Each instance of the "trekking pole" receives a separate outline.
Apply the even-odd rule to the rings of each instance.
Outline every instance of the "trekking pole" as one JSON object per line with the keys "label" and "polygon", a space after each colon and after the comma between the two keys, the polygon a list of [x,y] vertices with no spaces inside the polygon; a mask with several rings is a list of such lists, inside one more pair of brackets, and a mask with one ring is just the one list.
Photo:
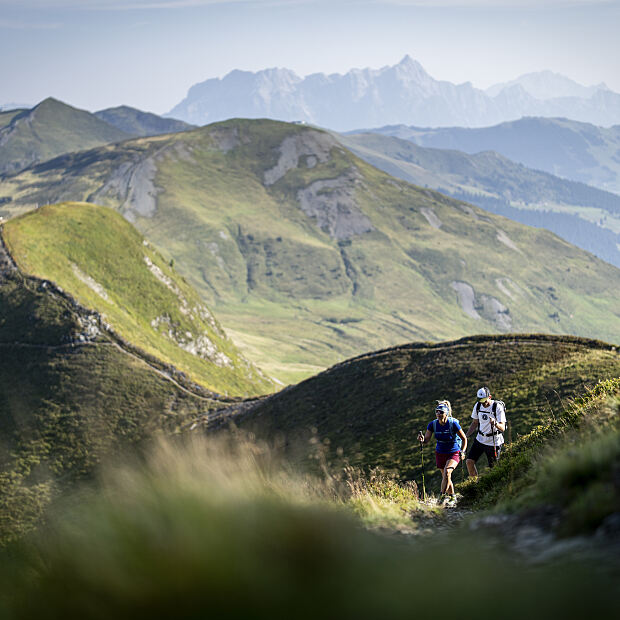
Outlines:
{"label": "trekking pole", "polygon": [[[423,494],[423,501],[426,502],[425,480],[425,470],[424,466],[423,449],[423,444],[424,443],[420,442],[421,455],[422,471]],[[420,434],[421,436],[421,431]]]}
{"label": "trekking pole", "polygon": [[496,426],[493,424],[491,427],[493,440],[494,452],[494,456],[496,461],[498,460],[497,457],[496,435],[495,430]]}

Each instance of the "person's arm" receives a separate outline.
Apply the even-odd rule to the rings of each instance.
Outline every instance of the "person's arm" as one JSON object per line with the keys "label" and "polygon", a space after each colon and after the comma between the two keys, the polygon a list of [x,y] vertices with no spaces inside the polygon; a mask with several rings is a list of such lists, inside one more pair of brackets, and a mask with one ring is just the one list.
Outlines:
{"label": "person's arm", "polygon": [[495,428],[499,431],[503,433],[505,429],[505,423],[501,423],[491,416],[489,416],[490,426]]}
{"label": "person's arm", "polygon": [[461,449],[461,455],[464,456],[466,452],[468,442],[467,437],[462,429],[459,429],[458,432],[459,437],[461,437],[462,441],[463,441]]}
{"label": "person's arm", "polygon": [[499,405],[498,407],[497,419],[493,418],[493,416],[489,416],[490,423],[492,428],[495,427],[499,431],[503,433],[505,430],[506,424],[505,417],[505,413],[503,409]]}
{"label": "person's arm", "polygon": [[466,437],[467,437],[471,436],[474,431],[477,431],[479,424],[479,423],[478,419],[474,419],[466,433]]}
{"label": "person's arm", "polygon": [[431,430],[430,432],[427,428],[425,435],[423,437],[421,431],[419,431],[418,435],[418,439],[422,445],[423,445],[429,442],[432,435]]}

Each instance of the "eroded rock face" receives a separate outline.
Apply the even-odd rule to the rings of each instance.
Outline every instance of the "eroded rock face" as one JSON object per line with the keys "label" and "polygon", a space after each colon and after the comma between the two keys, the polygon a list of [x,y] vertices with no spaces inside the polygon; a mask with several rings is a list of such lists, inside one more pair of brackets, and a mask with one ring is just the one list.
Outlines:
{"label": "eroded rock face", "polygon": [[4,240],[2,236],[2,228],[0,225],[0,283],[5,278],[13,274],[17,271],[17,266],[16,266],[5,245]]}
{"label": "eroded rock face", "polygon": [[521,254],[524,254],[521,250],[508,236],[502,229],[498,229],[497,234],[497,240],[504,244],[509,248]]}
{"label": "eroded rock face", "polygon": [[304,189],[298,191],[297,196],[302,211],[316,220],[317,226],[330,235],[334,239],[341,240],[375,230],[368,217],[364,215],[357,205],[355,198],[355,190],[360,181],[359,177],[352,171],[335,179],[316,181]]}
{"label": "eroded rock face", "polygon": [[440,219],[432,208],[424,207],[420,209],[422,214],[433,228],[437,229],[441,228],[442,224]]}
{"label": "eroded rock face", "polygon": [[484,319],[495,324],[497,328],[503,331],[508,331],[512,325],[512,318],[507,307],[494,297],[484,294],[477,296],[472,286],[465,282],[452,282],[451,286],[457,293],[459,303],[464,312],[472,318],[477,320]]}
{"label": "eroded rock face", "polygon": [[485,319],[493,322],[500,330],[507,331],[512,327],[512,319],[507,308],[497,299],[495,297],[484,295],[480,296],[481,313]]}
{"label": "eroded rock face", "polygon": [[315,131],[305,131],[285,138],[280,146],[280,156],[277,165],[264,172],[264,186],[271,186],[281,179],[289,171],[296,168],[300,165],[300,159],[305,158],[305,167],[312,168],[319,163],[326,163],[330,157],[331,148],[339,148],[339,144],[328,134]]}
{"label": "eroded rock face", "polygon": [[73,272],[76,277],[90,288],[102,298],[106,301],[110,301],[109,297],[103,286],[97,282],[90,276],[81,271],[75,263],[71,263],[71,265]]}
{"label": "eroded rock face", "polygon": [[472,318],[477,319],[481,318],[475,308],[475,296],[473,287],[464,282],[452,282],[451,287],[456,291],[461,308],[466,314]]}
{"label": "eroded rock face", "polygon": [[220,337],[225,336],[209,309],[205,306],[201,304],[191,307],[183,294],[176,284],[156,265],[145,255],[144,260],[151,273],[170,290],[176,295],[180,302],[179,309],[182,314],[187,315],[193,318],[199,318],[208,323]]}
{"label": "eroded rock face", "polygon": [[132,161],[126,161],[119,165],[108,177],[103,186],[90,197],[89,201],[96,203],[101,199],[110,196],[120,201],[120,210],[128,221],[135,222],[136,216],[147,217],[154,217],[157,207],[157,197],[163,190],[156,185],[155,181],[158,169],[158,162],[169,155],[188,163],[194,161],[191,149],[188,145],[180,142],[161,148],[153,153],[136,154]]}
{"label": "eroded rock face", "polygon": [[131,222],[135,221],[135,216],[151,217],[155,214],[157,205],[157,195],[162,191],[154,185],[157,168],[154,155],[132,162],[123,162],[108,178],[105,184],[92,196],[91,201],[96,203],[101,198],[105,196],[113,196],[121,201],[121,212]]}
{"label": "eroded rock face", "polygon": [[193,355],[209,361],[220,367],[233,367],[233,362],[229,357],[217,348],[205,332],[196,335],[189,331],[184,332],[180,330],[178,325],[174,323],[168,315],[163,315],[157,317],[151,321],[151,326],[165,335],[182,349]]}

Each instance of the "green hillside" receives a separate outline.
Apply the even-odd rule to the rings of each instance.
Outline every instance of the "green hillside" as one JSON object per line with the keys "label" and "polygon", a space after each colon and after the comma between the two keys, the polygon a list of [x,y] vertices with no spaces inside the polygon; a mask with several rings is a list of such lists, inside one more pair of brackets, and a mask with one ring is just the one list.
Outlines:
{"label": "green hillside", "polygon": [[11,111],[3,113],[0,117],[0,174],[20,170],[30,165],[70,151],[86,149],[128,138],[129,134],[101,120],[91,113],[74,108],[49,97],[30,110]]}
{"label": "green hillside", "polygon": [[99,313],[117,334],[134,346],[188,374],[191,379],[216,392],[237,395],[247,395],[268,390],[271,383],[239,354],[209,310],[193,290],[136,231],[126,220],[113,210],[86,204],[65,203],[46,207],[8,222],[4,227],[3,236],[10,254],[23,272],[41,279],[52,281],[68,292],[83,306]]}
{"label": "green hillside", "polygon": [[4,542],[30,529],[39,522],[51,501],[74,483],[91,476],[102,458],[121,454],[128,445],[135,445],[163,431],[174,432],[188,420],[222,404],[205,393],[190,391],[176,380],[171,368],[137,356],[101,331],[93,332],[94,316],[76,307],[72,300],[50,284],[8,269],[6,262],[0,261],[0,425],[2,440],[0,455],[0,542]]}
{"label": "green hillside", "polygon": [[[438,611],[436,599],[412,596],[412,583],[421,593],[433,590],[447,558],[464,566],[473,561],[493,568],[492,580],[505,586],[503,618],[513,619],[594,614],[605,617],[614,608],[618,575],[617,530],[612,529],[618,510],[617,465],[618,445],[618,380],[602,383],[575,404],[558,413],[553,424],[520,439],[532,442],[520,466],[528,480],[514,496],[521,503],[525,492],[535,491],[529,501],[490,519],[470,511],[464,524],[463,512],[410,505],[404,510],[403,486],[389,485],[385,499],[411,524],[405,532],[385,526],[379,533],[371,531],[351,512],[351,501],[367,500],[378,513],[377,478],[366,486],[340,485],[331,475],[309,476],[281,461],[263,444],[242,442],[230,437],[159,442],[141,458],[108,463],[104,476],[55,505],[37,532],[0,551],[0,606],[7,618],[72,617],[89,618],[204,617],[205,609],[221,618],[278,618],[288,616],[293,608],[302,619],[324,615],[373,619],[430,617]],[[474,493],[511,488],[505,461],[468,488]],[[489,596],[489,580],[467,569],[457,582],[477,601]],[[576,534],[580,537],[562,541],[549,534],[549,521],[556,523],[556,534]],[[573,341],[573,346],[603,350],[602,344]],[[551,435],[563,441],[564,455],[549,440]],[[600,592],[589,601],[582,593],[599,588]],[[584,515],[588,522],[574,529]],[[604,421],[605,432],[594,428]]]}
{"label": "green hillside", "polygon": [[[250,410],[235,417],[235,425],[266,437],[285,436],[293,456],[305,458],[308,454],[308,440],[317,442],[327,450],[328,460],[339,461],[339,455],[364,468],[379,466],[396,470],[402,476],[420,481],[421,467],[420,449],[415,437],[433,418],[437,400],[449,399],[452,403],[453,415],[468,429],[477,389],[486,384],[494,397],[506,402],[510,427],[507,438],[514,441],[540,423],[548,421],[564,410],[565,402],[599,381],[620,376],[620,353],[617,347],[580,338],[537,335],[506,335],[502,336],[481,336],[435,344],[411,344],[364,355],[347,361],[258,403]],[[432,449],[425,447],[426,477],[437,480]],[[459,482],[463,474],[459,471],[456,478]]]}
{"label": "green hillside", "polygon": [[432,188],[523,223],[547,228],[561,237],[620,268],[620,196],[585,184],[568,180],[518,164],[492,151],[472,154],[454,150],[422,147],[408,140],[376,133],[363,133],[337,136],[343,144],[361,158],[391,175],[416,184]]}
{"label": "green hillside", "polygon": [[117,209],[154,243],[212,307],[229,334],[251,360],[284,383],[297,380],[348,357],[403,342],[441,340],[477,333],[516,332],[569,333],[616,342],[620,323],[616,292],[620,287],[620,271],[542,230],[533,229],[389,176],[355,157],[329,134],[309,127],[262,120],[233,120],[178,134],[140,139],[64,156],[0,180],[0,215],[9,217],[42,204],[71,199],[103,204]]}

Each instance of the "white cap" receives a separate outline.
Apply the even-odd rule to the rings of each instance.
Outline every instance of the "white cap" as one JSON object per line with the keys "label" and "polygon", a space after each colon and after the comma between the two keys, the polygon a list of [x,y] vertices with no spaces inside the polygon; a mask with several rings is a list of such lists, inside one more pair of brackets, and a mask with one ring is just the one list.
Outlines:
{"label": "white cap", "polygon": [[490,392],[488,388],[486,387],[481,387],[477,392],[477,398],[480,399],[484,399],[490,396]]}

